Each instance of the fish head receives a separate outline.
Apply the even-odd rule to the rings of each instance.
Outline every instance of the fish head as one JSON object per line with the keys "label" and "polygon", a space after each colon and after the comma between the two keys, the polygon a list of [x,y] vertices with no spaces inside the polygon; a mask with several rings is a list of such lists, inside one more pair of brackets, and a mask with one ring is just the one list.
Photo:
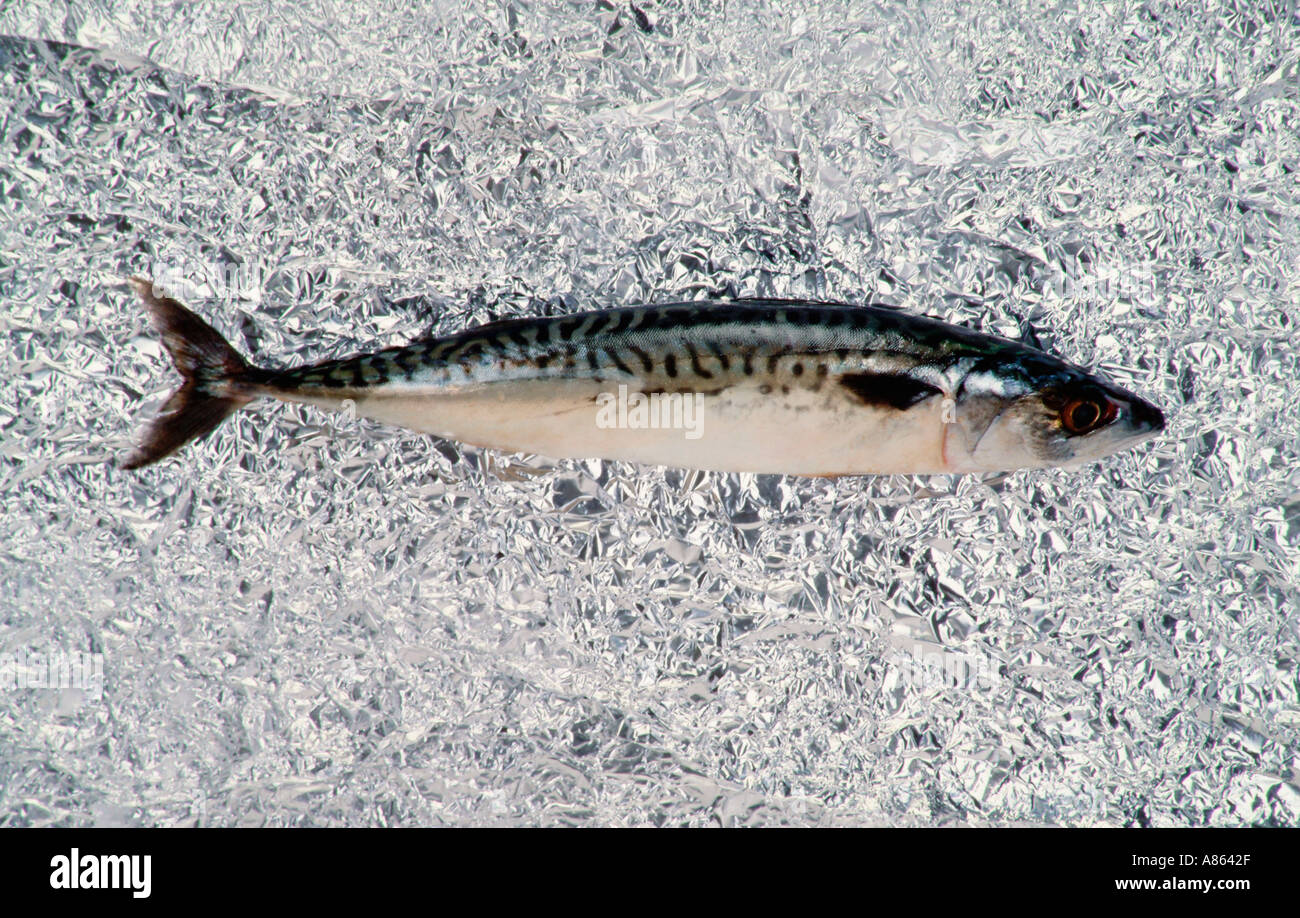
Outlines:
{"label": "fish head", "polygon": [[1004,471],[1014,469],[1081,465],[1135,445],[1164,430],[1163,412],[1139,396],[1096,375],[1040,352],[1027,350],[1014,356],[981,360],[967,371],[957,389],[944,440],[947,464],[956,471]]}

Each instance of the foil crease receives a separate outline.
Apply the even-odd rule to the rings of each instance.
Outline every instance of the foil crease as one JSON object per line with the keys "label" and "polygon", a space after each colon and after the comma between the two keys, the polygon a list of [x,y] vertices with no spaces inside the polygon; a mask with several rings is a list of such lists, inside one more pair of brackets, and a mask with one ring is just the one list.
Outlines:
{"label": "foil crease", "polygon": [[[1031,3],[459,2],[401,10],[360,2],[177,4],[8,4],[0,20],[0,638],[0,825],[485,825],[1294,825],[1300,822],[1300,459],[1298,54],[1294,4],[1065,4],[1047,18]],[[176,381],[122,279],[133,272],[165,279],[257,362],[288,364],[392,344],[494,318],[735,293],[881,301],[1041,344],[1152,398],[1171,418],[1158,440],[1080,470],[814,481],[500,455],[295,407],[257,406],[174,459],[132,475],[107,464]],[[61,652],[100,655],[103,691],[20,685],[19,671]]]}

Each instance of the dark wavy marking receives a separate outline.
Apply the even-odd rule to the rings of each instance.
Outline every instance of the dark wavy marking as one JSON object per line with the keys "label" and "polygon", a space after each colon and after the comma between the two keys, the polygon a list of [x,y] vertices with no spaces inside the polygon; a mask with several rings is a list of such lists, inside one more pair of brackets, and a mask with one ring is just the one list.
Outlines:
{"label": "dark wavy marking", "polygon": [[621,372],[627,375],[631,376],[635,374],[631,367],[622,359],[617,350],[610,348],[606,348],[605,352]]}
{"label": "dark wavy marking", "polygon": [[652,371],[654,367],[654,363],[650,354],[641,348],[634,346],[629,346],[629,350],[639,358],[642,364],[644,369],[647,373]]}
{"label": "dark wavy marking", "polygon": [[693,373],[698,377],[706,379],[713,379],[713,373],[705,369],[700,360],[700,356],[696,348],[688,342],[684,345],[687,350]]}

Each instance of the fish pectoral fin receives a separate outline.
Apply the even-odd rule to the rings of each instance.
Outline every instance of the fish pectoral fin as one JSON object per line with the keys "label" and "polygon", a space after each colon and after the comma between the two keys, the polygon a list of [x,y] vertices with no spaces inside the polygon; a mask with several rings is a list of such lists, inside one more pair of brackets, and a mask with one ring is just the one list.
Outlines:
{"label": "fish pectoral fin", "polygon": [[944,393],[939,388],[902,373],[859,373],[845,373],[839,379],[839,384],[849,391],[855,399],[863,404],[875,407],[887,407],[899,410],[905,410],[930,398]]}

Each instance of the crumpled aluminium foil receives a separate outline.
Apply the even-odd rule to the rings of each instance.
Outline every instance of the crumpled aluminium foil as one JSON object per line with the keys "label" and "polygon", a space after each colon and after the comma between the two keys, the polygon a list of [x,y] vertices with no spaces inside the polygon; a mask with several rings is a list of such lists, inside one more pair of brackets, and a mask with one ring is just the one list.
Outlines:
{"label": "crumpled aluminium foil", "polygon": [[[329,0],[288,8],[248,3],[17,4],[0,13],[0,501],[0,824],[1236,825],[1300,823],[1300,460],[1298,56],[1300,21],[1288,4],[1124,2],[1043,12],[1032,3],[446,3],[411,12]],[[256,361],[283,365],[368,349],[493,318],[736,293],[879,300],[1041,344],[1151,397],[1172,419],[1158,440],[1080,470],[814,481],[500,455],[302,408],[258,405],[174,459],[132,475],[107,464],[177,381],[122,279],[133,272],[164,279]],[[102,670],[94,686],[54,672],[58,654],[94,656]]]}

